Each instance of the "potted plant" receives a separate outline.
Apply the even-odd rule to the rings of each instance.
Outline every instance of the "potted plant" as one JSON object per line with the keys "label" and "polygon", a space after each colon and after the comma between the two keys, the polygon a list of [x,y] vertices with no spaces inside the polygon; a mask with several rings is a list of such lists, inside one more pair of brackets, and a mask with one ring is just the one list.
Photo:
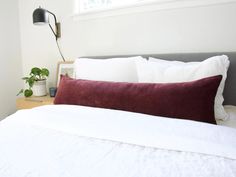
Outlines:
{"label": "potted plant", "polygon": [[40,69],[40,68],[35,67],[33,68],[32,68],[30,73],[28,77],[24,77],[21,79],[25,80],[25,83],[29,85],[28,89],[21,89],[19,93],[17,94],[19,95],[23,93],[25,97],[29,97],[33,95],[36,96],[45,96],[47,93],[46,84],[46,80],[49,75],[49,70],[45,68]]}

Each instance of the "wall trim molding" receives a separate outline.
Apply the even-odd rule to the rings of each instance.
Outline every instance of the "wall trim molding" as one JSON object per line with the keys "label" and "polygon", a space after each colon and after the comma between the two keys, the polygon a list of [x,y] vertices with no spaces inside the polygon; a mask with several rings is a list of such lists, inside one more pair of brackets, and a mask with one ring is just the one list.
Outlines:
{"label": "wall trim molding", "polygon": [[[74,12],[72,16],[74,20],[89,20],[93,19],[109,17],[116,16],[131,14],[138,13],[150,12],[157,11],[174,9],[189,8],[204,6],[208,6],[221,4],[236,3],[236,0],[171,0],[173,1],[162,2],[164,1],[156,2],[152,2],[145,4],[141,4],[132,6],[109,9],[84,13]],[[78,10],[78,7],[74,8]]]}

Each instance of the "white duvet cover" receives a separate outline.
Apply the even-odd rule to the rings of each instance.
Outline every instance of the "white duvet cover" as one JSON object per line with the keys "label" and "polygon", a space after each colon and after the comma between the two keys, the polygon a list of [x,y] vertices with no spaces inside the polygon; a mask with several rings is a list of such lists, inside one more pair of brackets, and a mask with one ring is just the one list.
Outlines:
{"label": "white duvet cover", "polygon": [[0,124],[0,177],[183,177],[236,177],[236,130],[231,128],[190,121],[159,117],[122,111],[85,107],[79,106],[51,105],[28,110],[22,110],[4,120]]}

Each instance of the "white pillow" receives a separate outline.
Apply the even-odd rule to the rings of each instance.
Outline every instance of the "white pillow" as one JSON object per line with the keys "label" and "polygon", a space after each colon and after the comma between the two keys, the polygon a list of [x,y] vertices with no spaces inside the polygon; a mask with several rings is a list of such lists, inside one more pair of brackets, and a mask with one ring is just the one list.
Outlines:
{"label": "white pillow", "polygon": [[229,127],[234,128],[236,128],[236,106],[229,105],[225,105],[227,106],[224,106],[225,110],[229,116],[227,117],[229,117],[227,121],[217,120],[217,124],[220,125]]}
{"label": "white pillow", "polygon": [[138,82],[137,70],[136,69],[136,61],[144,59],[140,56],[136,57],[120,58],[100,59],[82,58],[78,58],[75,62],[75,69],[76,79],[80,79],[95,80],[104,81],[125,82]]}
{"label": "white pillow", "polygon": [[215,115],[216,119],[227,120],[228,116],[224,109],[223,104],[224,99],[223,97],[223,93],[225,82],[227,75],[227,71],[230,63],[227,56],[223,55],[221,56],[217,56],[209,58],[201,62],[187,62],[187,63],[179,61],[170,61],[152,58],[149,58],[149,61],[136,61],[139,80],[139,82],[160,83],[186,82],[216,75],[222,75],[223,77],[219,87],[217,93],[215,100]]}

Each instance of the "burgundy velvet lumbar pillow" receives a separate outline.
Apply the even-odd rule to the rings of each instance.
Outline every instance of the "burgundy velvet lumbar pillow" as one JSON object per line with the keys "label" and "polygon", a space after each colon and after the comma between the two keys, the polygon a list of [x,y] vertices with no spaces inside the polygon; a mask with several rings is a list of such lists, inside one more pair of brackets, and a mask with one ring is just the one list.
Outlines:
{"label": "burgundy velvet lumbar pillow", "polygon": [[190,82],[178,83],[162,83],[158,84],[148,83],[132,83],[112,82],[81,80],[77,80],[62,76],[61,80],[54,102],[56,104],[69,104],[104,108],[128,111],[172,118],[186,119],[216,124],[215,123],[214,108],[214,102],[217,90],[223,76],[214,76]]}

